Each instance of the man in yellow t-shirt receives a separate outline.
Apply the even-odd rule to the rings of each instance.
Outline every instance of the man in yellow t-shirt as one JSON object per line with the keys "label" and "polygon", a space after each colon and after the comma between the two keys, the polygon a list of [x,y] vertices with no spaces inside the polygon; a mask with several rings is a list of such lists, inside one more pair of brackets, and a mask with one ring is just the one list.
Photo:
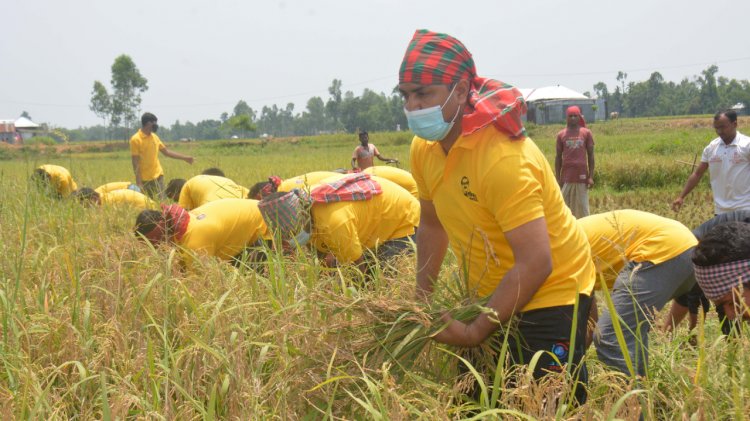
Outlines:
{"label": "man in yellow t-shirt", "polygon": [[140,213],[136,220],[136,235],[142,235],[155,245],[168,241],[183,249],[183,256],[188,263],[191,259],[190,253],[207,256],[213,256],[226,261],[240,260],[246,250],[272,238],[260,213],[257,201],[248,199],[224,199],[207,203],[189,212],[178,205],[163,206],[162,211],[147,210]]}
{"label": "man in yellow t-shirt", "polygon": [[163,199],[164,190],[163,171],[158,158],[159,151],[168,157],[185,161],[191,165],[194,161],[193,157],[185,155],[169,150],[161,141],[156,133],[158,129],[157,118],[154,114],[146,112],[141,118],[142,128],[130,138],[130,146],[132,165],[138,187],[153,199]]}
{"label": "man in yellow t-shirt", "polygon": [[186,181],[183,179],[173,179],[169,182],[165,192],[168,197],[173,200],[178,202],[180,206],[187,210],[191,210],[201,206],[209,202],[221,199],[234,198],[246,198],[248,194],[248,189],[235,183],[234,181],[226,177],[210,175],[198,175]]}
{"label": "man in yellow t-shirt", "polygon": [[[449,243],[472,291],[489,300],[486,305],[492,310],[467,323],[445,317],[446,328],[433,337],[437,341],[457,346],[474,347],[486,340],[502,341],[497,328],[515,318],[517,327],[508,336],[510,356],[515,363],[526,364],[541,350],[533,376],[542,377],[549,371],[562,372],[572,351],[572,362],[578,366],[585,352],[583,341],[595,277],[594,267],[585,235],[564,203],[553,172],[544,156],[532,140],[526,137],[521,118],[526,108],[519,90],[501,82],[477,76],[472,56],[462,43],[449,35],[418,29],[409,44],[399,71],[399,86],[409,127],[415,134],[410,153],[412,174],[418,186],[421,208],[421,222],[417,236],[417,294],[426,299],[431,294]],[[575,388],[578,402],[585,400],[585,389]],[[588,375],[582,365],[579,380],[585,384]],[[576,332],[577,342],[570,344],[571,332]]]}
{"label": "man in yellow t-shirt", "polygon": [[[648,336],[655,312],[661,310],[668,301],[689,291],[695,283],[691,257],[698,240],[687,227],[677,221],[637,210],[618,210],[581,218],[579,222],[587,236],[595,264],[602,280],[611,291],[611,297],[621,325],[629,356],[635,374],[645,376],[648,359]],[[627,374],[631,374],[617,339],[608,307],[605,308],[598,322],[594,340],[599,360]],[[592,315],[596,316],[596,310],[592,309]]]}
{"label": "man in yellow t-shirt", "polygon": [[140,192],[130,189],[119,189],[108,191],[101,193],[88,187],[84,187],[73,192],[74,197],[85,204],[91,203],[100,206],[126,206],[141,209],[156,209],[158,204]]}
{"label": "man in yellow t-shirt", "polygon": [[47,165],[42,165],[35,170],[33,176],[40,184],[46,188],[49,188],[53,195],[62,198],[68,197],[72,193],[78,188],[69,171],[62,166],[46,164]]}
{"label": "man in yellow t-shirt", "polygon": [[419,199],[417,185],[411,173],[402,169],[388,166],[372,166],[362,170],[363,173],[368,174],[389,180],[397,184],[409,192],[417,199]]}
{"label": "man in yellow t-shirt", "polygon": [[[279,232],[283,241],[295,241],[301,246],[309,241],[321,255],[331,254],[335,260],[334,264],[355,264],[364,272],[371,267],[370,257],[374,254],[378,260],[386,260],[407,250],[419,221],[419,204],[408,192],[396,184],[384,179],[374,179],[382,192],[364,200],[347,200],[327,203],[313,202],[304,190],[296,189],[291,192],[276,192],[264,198],[260,203],[260,208],[267,223]],[[347,176],[337,175],[326,181],[332,183]],[[316,197],[315,191],[320,185],[312,188],[312,198]]]}

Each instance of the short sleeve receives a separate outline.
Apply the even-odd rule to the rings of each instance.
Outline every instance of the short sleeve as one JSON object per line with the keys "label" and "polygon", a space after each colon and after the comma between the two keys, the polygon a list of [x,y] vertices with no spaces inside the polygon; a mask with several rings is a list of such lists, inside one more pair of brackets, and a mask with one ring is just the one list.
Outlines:
{"label": "short sleeve", "polygon": [[544,216],[543,191],[541,182],[542,172],[540,168],[536,168],[529,160],[521,156],[510,156],[495,163],[486,174],[483,181],[482,188],[488,210],[493,215],[500,226],[502,231],[506,232]]}
{"label": "short sleeve", "polygon": [[380,153],[377,147],[373,144],[372,146],[373,148],[373,154],[376,156],[380,155]]}
{"label": "short sleeve", "polygon": [[160,151],[166,149],[166,147],[162,142],[160,138],[155,134],[152,135],[154,136],[157,144],[158,148]]}
{"label": "short sleeve", "polygon": [[353,221],[349,220],[342,223],[335,227],[329,227],[323,235],[322,241],[325,249],[319,251],[326,252],[331,252],[340,263],[351,263],[359,259],[363,254],[362,246],[355,227]]}
{"label": "short sleeve", "polygon": [[359,145],[358,147],[355,147],[355,148],[352,155],[352,159],[356,159],[358,157],[358,153],[357,153],[359,149]]}
{"label": "short sleeve", "polygon": [[193,209],[193,204],[191,195],[190,190],[189,183],[185,183],[182,188],[180,194],[178,202],[179,206],[187,210]]}
{"label": "short sleeve", "polygon": [[701,158],[701,162],[704,163],[708,163],[710,160],[711,155],[712,151],[712,147],[711,149],[712,144],[710,144],[704,148]]}
{"label": "short sleeve", "polygon": [[136,136],[132,136],[130,140],[130,148],[131,156],[140,156],[140,151],[139,149],[140,143]]}
{"label": "short sleeve", "polygon": [[423,157],[425,149],[418,144],[419,141],[415,138],[412,142],[410,149],[410,161],[411,173],[418,190],[418,198],[422,200],[432,201],[432,199],[425,184],[423,170],[421,164],[423,161]]}
{"label": "short sleeve", "polygon": [[556,137],[556,150],[557,154],[562,154],[563,150],[562,132],[559,132]]}

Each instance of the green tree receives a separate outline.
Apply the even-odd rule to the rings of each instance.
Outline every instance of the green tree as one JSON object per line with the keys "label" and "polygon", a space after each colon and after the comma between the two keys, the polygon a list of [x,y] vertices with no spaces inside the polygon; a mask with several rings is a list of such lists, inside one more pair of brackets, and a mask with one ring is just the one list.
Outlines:
{"label": "green tree", "polygon": [[111,82],[112,87],[111,104],[111,121],[113,125],[124,124],[126,128],[130,128],[138,118],[138,114],[140,110],[141,98],[141,94],[148,89],[148,84],[146,78],[142,76],[132,59],[127,55],[120,55],[115,60],[111,68],[112,75]]}
{"label": "green tree", "polygon": [[707,113],[712,113],[716,112],[720,101],[717,85],[716,77],[716,73],[718,73],[718,68],[716,65],[712,65],[701,72],[702,76],[698,80],[700,87],[700,100],[702,112]]}
{"label": "green tree", "polygon": [[251,120],[249,115],[245,114],[240,114],[229,118],[225,124],[230,128],[235,131],[239,133],[243,138],[247,136],[247,133],[256,131],[257,127]]}
{"label": "green tree", "polygon": [[89,108],[95,115],[103,120],[103,125],[107,127],[107,118],[111,116],[112,106],[111,98],[105,86],[100,81],[95,81],[93,86]]}
{"label": "green tree", "polygon": [[237,116],[246,115],[250,117],[251,122],[255,121],[257,116],[255,112],[244,100],[240,100],[235,106],[233,110],[233,116]]}

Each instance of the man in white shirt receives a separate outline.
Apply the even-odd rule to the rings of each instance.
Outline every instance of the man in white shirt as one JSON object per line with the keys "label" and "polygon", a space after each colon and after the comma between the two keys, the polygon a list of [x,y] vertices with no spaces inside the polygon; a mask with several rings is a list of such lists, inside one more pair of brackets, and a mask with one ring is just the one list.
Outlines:
{"label": "man in white shirt", "polygon": [[737,131],[737,113],[732,110],[718,112],[714,117],[714,127],[719,137],[710,142],[703,152],[700,164],[689,177],[681,193],[672,203],[672,209],[678,212],[683,204],[684,199],[696,186],[707,169],[709,170],[711,187],[714,195],[715,215],[738,210],[750,210],[750,138]]}

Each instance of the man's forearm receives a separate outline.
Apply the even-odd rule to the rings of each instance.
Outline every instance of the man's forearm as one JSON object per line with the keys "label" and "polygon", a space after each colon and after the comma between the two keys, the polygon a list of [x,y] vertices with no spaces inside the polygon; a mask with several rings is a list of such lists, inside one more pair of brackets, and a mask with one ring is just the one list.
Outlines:
{"label": "man's forearm", "polygon": [[131,159],[133,169],[135,177],[136,184],[140,187],[142,187],[142,179],[140,173],[140,157],[133,156]]}
{"label": "man's forearm", "polygon": [[679,197],[683,199],[695,188],[699,181],[699,177],[694,173],[692,173],[689,177],[687,182],[679,196]]}
{"label": "man's forearm", "polygon": [[423,226],[417,231],[417,295],[425,298],[431,294],[434,282],[438,277],[440,270],[447,248],[448,240],[447,235],[442,228],[430,228]]}

